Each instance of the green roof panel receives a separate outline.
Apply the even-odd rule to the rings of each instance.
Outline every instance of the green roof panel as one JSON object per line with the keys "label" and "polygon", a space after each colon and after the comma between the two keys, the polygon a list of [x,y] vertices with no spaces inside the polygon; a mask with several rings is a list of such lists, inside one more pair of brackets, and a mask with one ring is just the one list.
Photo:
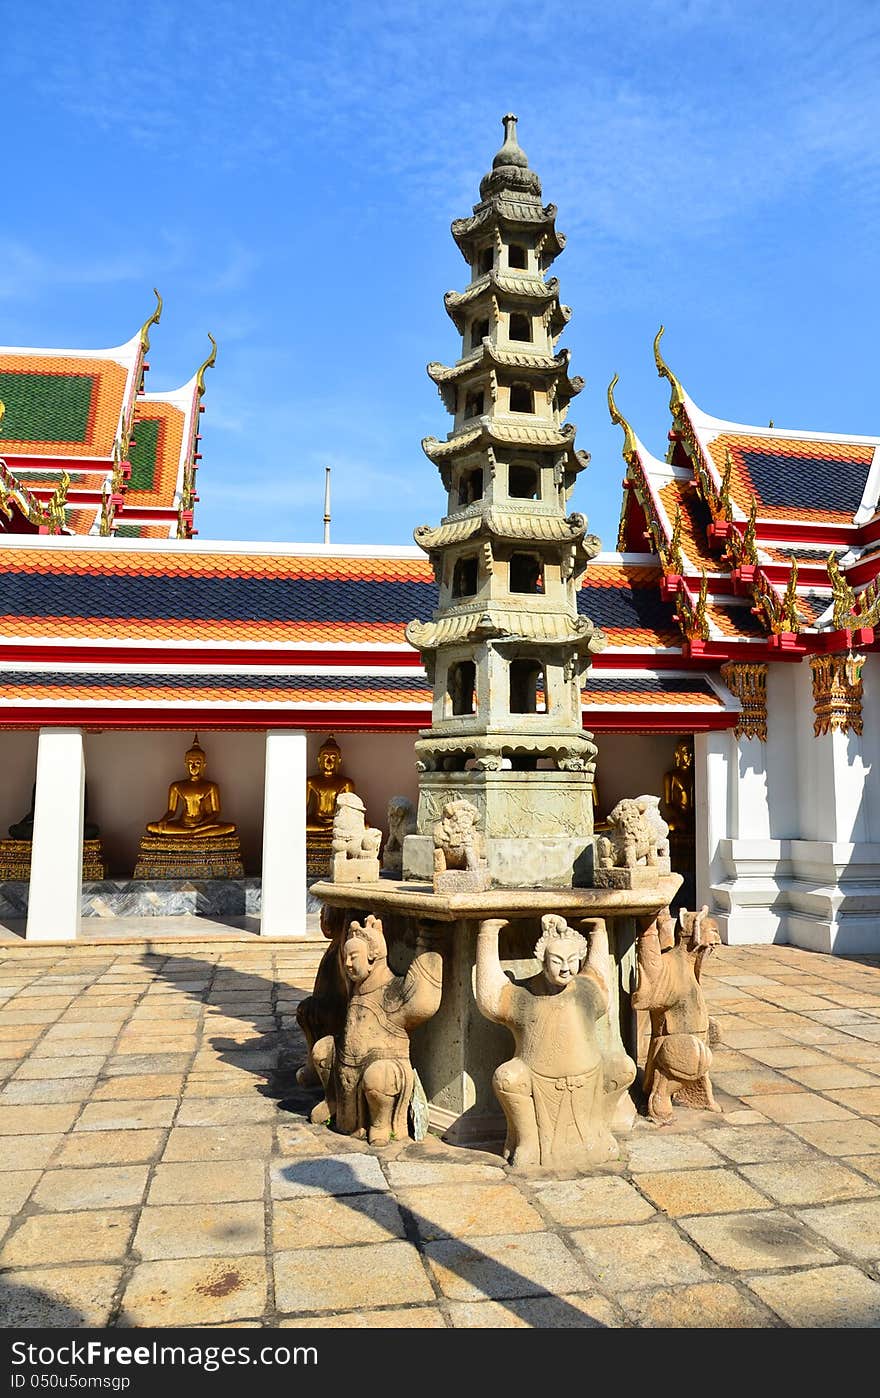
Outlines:
{"label": "green roof panel", "polygon": [[87,441],[92,400],[95,389],[95,378],[90,375],[0,371],[0,399],[7,409],[0,423],[0,440],[27,442],[83,443]]}

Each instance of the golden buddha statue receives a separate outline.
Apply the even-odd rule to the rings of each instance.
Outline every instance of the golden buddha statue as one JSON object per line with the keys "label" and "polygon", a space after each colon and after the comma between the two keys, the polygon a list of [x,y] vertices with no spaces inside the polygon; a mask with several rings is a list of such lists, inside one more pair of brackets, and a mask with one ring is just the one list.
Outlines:
{"label": "golden buddha statue", "polygon": [[681,737],[675,745],[673,768],[663,775],[664,801],[671,840],[690,841],[694,835],[694,786],[693,753],[690,739]]}
{"label": "golden buddha statue", "polygon": [[342,759],[341,751],[333,738],[329,737],[322,745],[317,756],[318,772],[306,777],[306,804],[307,808],[306,823],[307,832],[320,832],[328,835],[332,831],[337,795],[354,791],[354,782],[340,774]]}
{"label": "golden buddha statue", "polygon": [[168,808],[160,820],[147,824],[134,874],[135,879],[213,878],[241,878],[244,874],[237,828],[232,822],[222,821],[219,785],[205,776],[207,757],[196,736],[185,756],[186,776],[171,783],[168,796]]}
{"label": "golden buddha statue", "polygon": [[172,835],[181,839],[198,839],[236,835],[236,825],[218,820],[221,811],[219,789],[216,783],[205,778],[206,756],[195,734],[193,744],[184,757],[188,776],[172,783],[169,789],[168,810],[160,820],[147,825],[147,832],[154,835]]}

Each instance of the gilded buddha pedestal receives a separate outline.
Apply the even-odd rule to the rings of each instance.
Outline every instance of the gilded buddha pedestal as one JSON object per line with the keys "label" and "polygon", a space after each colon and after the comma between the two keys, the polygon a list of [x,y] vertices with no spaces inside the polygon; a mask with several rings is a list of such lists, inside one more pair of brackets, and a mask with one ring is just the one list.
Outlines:
{"label": "gilded buddha pedestal", "polygon": [[174,781],[169,788],[168,809],[158,821],[148,824],[140,845],[140,852],[134,872],[134,879],[236,879],[244,876],[239,837],[235,825],[222,819],[219,786],[205,777],[207,758],[196,737],[185,758],[186,777]]}

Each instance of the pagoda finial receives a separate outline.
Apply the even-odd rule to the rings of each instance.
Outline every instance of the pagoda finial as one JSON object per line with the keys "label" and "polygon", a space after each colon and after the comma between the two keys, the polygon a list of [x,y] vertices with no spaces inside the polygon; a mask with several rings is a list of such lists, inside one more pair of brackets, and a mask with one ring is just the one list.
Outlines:
{"label": "pagoda finial", "polygon": [[614,389],[619,380],[619,376],[615,374],[607,390],[608,407],[612,422],[622,427],[624,434],[624,441],[622,449],[623,458],[628,464],[636,454],[637,448],[635,435],[629,423],[617,408],[614,396]]}
{"label": "pagoda finial", "polygon": [[493,170],[503,166],[517,166],[528,169],[528,158],[518,143],[517,132],[518,117],[512,113],[507,113],[502,118],[505,134],[504,143],[493,159]]}
{"label": "pagoda finial", "polygon": [[163,306],[163,299],[155,287],[153,290],[157,300],[157,305],[150,317],[145,321],[140,331],[140,340],[144,356],[149,351],[150,345],[150,338],[149,331],[152,326],[158,324],[161,318]]}
{"label": "pagoda finial", "polygon": [[665,362],[660,347],[660,342],[664,333],[665,327],[661,324],[653,343],[655,362],[659,376],[667,378],[671,386],[671,391],[669,408],[671,413],[676,417],[684,401],[684,391],[680,382]]}
{"label": "pagoda finial", "polygon": [[212,367],[216,364],[217,348],[217,344],[213,336],[208,331],[208,337],[212,346],[211,352],[198,369],[196,374],[197,390],[199,398],[203,397],[205,390],[205,383],[204,376],[207,369]]}

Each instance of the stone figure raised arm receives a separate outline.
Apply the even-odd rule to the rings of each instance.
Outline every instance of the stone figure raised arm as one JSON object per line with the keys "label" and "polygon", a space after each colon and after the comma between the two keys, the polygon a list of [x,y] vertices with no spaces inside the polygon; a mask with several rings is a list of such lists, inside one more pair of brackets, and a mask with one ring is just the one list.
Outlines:
{"label": "stone figure raised arm", "polygon": [[380,919],[369,915],[363,925],[352,921],[343,948],[344,971],[352,989],[343,1029],[335,1037],[327,1036],[313,1045],[312,1058],[325,1090],[325,1099],[312,1111],[311,1120],[318,1125],[333,1117],[336,1131],[367,1140],[378,1147],[407,1136],[407,1117],[416,1078],[410,1060],[409,1034],[437,1012],[442,994],[442,957],[423,928],[419,931],[415,956],[405,976],[395,976],[387,965],[387,948]]}
{"label": "stone figure raised arm", "polygon": [[475,989],[478,1008],[487,1018],[506,1025],[514,1037],[516,1056],[498,1067],[492,1083],[508,1123],[504,1154],[512,1166],[584,1167],[618,1156],[618,1146],[609,1128],[619,1098],[635,1077],[635,1065],[624,1053],[603,1054],[596,1030],[597,1022],[608,1012],[612,967],[605,924],[601,919],[589,920],[590,942],[558,916],[549,913],[541,919],[542,935],[534,950],[542,970],[524,982],[512,982],[505,974],[499,958],[499,933],[506,923],[498,918],[483,921],[478,932]]}

